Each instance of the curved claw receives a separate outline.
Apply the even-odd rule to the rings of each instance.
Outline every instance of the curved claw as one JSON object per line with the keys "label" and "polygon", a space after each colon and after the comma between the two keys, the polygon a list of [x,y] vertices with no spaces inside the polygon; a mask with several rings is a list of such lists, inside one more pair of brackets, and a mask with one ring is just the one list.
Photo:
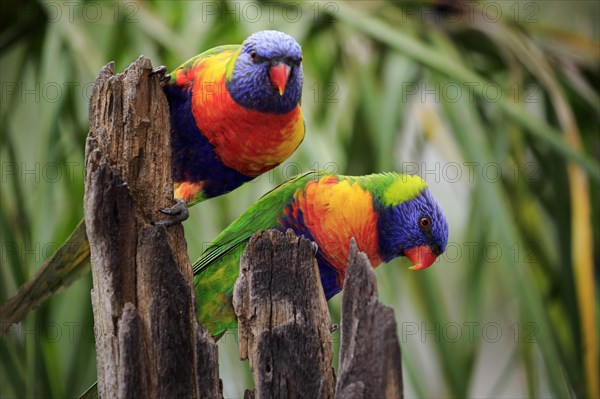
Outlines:
{"label": "curved claw", "polygon": [[155,74],[159,75],[160,83],[160,84],[163,88],[171,79],[171,75],[170,74],[166,74],[167,70],[167,67],[163,65],[164,66],[159,66],[153,69],[151,73],[150,72],[151,75]]}
{"label": "curved claw", "polygon": [[158,74],[161,78],[166,74],[167,68],[166,66],[162,65],[154,68],[153,69],[150,74]]}
{"label": "curved claw", "polygon": [[184,221],[189,217],[189,213],[188,209],[187,204],[183,199],[176,198],[176,204],[171,207],[160,209],[159,211],[164,214],[171,216],[165,220],[157,221],[151,221],[152,225],[159,226],[169,227],[180,223]]}

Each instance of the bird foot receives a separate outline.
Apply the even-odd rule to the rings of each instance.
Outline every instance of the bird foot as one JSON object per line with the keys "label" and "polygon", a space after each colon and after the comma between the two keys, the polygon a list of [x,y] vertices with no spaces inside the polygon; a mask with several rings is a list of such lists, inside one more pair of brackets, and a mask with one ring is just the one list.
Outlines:
{"label": "bird foot", "polygon": [[176,224],[178,224],[188,219],[189,213],[187,205],[185,201],[176,197],[176,204],[171,207],[160,209],[159,211],[164,214],[170,216],[170,217],[165,220],[157,221],[152,221],[151,223],[156,226],[170,227]]}
{"label": "bird foot", "polygon": [[163,65],[164,66],[159,66],[153,69],[151,73],[150,72],[151,75],[156,74],[158,75],[160,80],[159,82],[162,88],[163,87],[169,82],[171,78],[171,74],[166,74],[167,70],[167,67]]}

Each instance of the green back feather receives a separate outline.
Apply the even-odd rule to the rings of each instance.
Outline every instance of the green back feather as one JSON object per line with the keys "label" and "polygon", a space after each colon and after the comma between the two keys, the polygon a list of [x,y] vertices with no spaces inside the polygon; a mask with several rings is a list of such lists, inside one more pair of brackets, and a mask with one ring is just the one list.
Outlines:
{"label": "green back feather", "polygon": [[[198,274],[211,265],[218,261],[222,257],[239,246],[246,243],[254,233],[275,227],[279,217],[282,213],[286,204],[290,203],[292,197],[296,190],[304,187],[309,181],[318,179],[330,173],[322,170],[317,170],[302,174],[286,182],[265,194],[250,208],[227,227],[213,242],[196,262],[193,267],[194,274]],[[417,196],[427,185],[420,177],[416,176],[393,173],[383,173],[357,177],[337,175],[340,180],[347,180],[358,183],[361,187],[377,198],[385,205],[395,206]]]}
{"label": "green back feather", "polygon": [[296,177],[286,182],[265,194],[250,208],[233,222],[221,233],[217,236],[213,242],[193,265],[193,271],[195,275],[200,273],[210,266],[216,263],[225,255],[242,245],[246,244],[252,235],[257,232],[275,227],[278,221],[278,218],[282,213],[286,204],[290,202],[293,195],[296,190],[305,186],[307,182],[318,177],[318,172],[311,171]]}

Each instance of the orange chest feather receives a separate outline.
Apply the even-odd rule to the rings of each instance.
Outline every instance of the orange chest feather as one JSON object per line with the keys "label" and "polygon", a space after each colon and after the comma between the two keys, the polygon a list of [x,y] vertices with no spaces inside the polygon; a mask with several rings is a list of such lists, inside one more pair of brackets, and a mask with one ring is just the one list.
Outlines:
{"label": "orange chest feather", "polygon": [[227,166],[247,176],[255,177],[277,166],[294,152],[304,137],[304,124],[299,106],[285,114],[266,113],[248,109],[236,103],[229,94],[225,86],[226,60],[216,59],[210,62],[205,61],[177,77],[178,83],[188,81],[192,84],[192,112],[198,127],[214,148],[221,161]]}
{"label": "orange chest feather", "polygon": [[316,241],[323,256],[339,272],[342,283],[348,258],[350,238],[355,237],[360,250],[365,252],[374,268],[382,262],[378,249],[377,214],[373,208],[373,202],[371,194],[357,185],[344,181],[338,182],[337,178],[329,176],[307,184],[305,188],[296,194],[295,203],[302,212],[305,224],[310,230],[313,237]]}

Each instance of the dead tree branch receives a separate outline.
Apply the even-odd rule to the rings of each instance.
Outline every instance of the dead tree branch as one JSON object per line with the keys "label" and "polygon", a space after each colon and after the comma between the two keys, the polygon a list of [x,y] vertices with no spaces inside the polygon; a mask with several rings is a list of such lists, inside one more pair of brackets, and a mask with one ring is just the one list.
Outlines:
{"label": "dead tree branch", "polygon": [[93,279],[92,303],[94,309],[99,395],[108,398],[135,398],[142,397],[163,398],[182,397],[220,397],[216,346],[205,330],[197,323],[194,307],[192,273],[182,226],[177,225],[168,229],[150,224],[163,216],[157,210],[173,205],[171,173],[170,133],[168,105],[148,59],[141,57],[123,73],[116,76],[112,62],[102,69],[96,81],[90,103],[90,130],[87,141],[84,209],[86,230],[90,244]]}
{"label": "dead tree branch", "polygon": [[234,291],[234,307],[237,315],[240,353],[242,359],[249,358],[255,384],[255,398],[332,398],[334,394],[335,378],[332,366],[332,352],[329,314],[322,288],[311,242],[296,236],[289,230],[285,235],[275,229],[255,234],[251,239],[241,259],[240,272]]}
{"label": "dead tree branch", "polygon": [[365,253],[358,252],[356,243],[353,238],[350,247],[342,306],[341,340],[340,351],[339,374],[336,390],[336,398],[403,398],[403,386],[400,347],[398,342],[396,324],[392,309],[379,303],[375,274]]}

